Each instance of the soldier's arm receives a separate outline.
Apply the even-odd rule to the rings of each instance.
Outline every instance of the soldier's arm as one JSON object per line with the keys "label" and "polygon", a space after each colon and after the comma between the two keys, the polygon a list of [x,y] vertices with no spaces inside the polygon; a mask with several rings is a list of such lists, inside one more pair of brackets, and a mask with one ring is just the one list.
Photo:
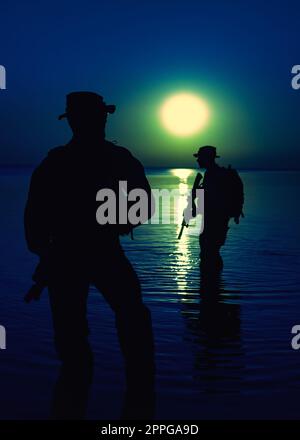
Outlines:
{"label": "soldier's arm", "polygon": [[146,176],[144,168],[140,161],[132,156],[132,165],[131,177],[129,181],[128,190],[129,191],[136,188],[144,190],[147,196],[147,216],[143,217],[141,223],[144,223],[154,215],[155,209],[155,201],[150,185]]}
{"label": "soldier's arm", "polygon": [[45,160],[34,170],[31,179],[28,196],[25,208],[24,217],[25,236],[29,250],[34,253],[40,256],[44,256],[48,251],[50,239],[49,228],[49,216],[47,206],[49,202],[48,197],[49,182],[48,177],[47,161]]}

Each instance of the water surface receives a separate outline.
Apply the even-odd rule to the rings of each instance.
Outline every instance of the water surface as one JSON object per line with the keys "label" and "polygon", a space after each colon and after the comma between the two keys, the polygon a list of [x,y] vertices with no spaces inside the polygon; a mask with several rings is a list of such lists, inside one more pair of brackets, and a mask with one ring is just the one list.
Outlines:
{"label": "water surface", "polygon": [[[300,352],[291,349],[291,326],[300,324],[299,267],[299,234],[300,212],[298,201],[300,174],[296,172],[262,172],[249,171],[241,173],[246,189],[245,217],[239,225],[231,224],[226,245],[223,249],[224,268],[217,295],[212,295],[199,275],[199,238],[184,233],[182,241],[176,240],[179,226],[174,224],[144,225],[137,230],[133,241],[128,238],[123,239],[123,245],[141,280],[144,298],[152,313],[156,345],[158,376],[158,395],[157,418],[187,419],[244,418],[299,418],[297,404],[300,391]],[[0,232],[2,255],[0,262],[1,303],[0,324],[7,328],[7,350],[0,351],[0,419],[38,419],[47,417],[52,388],[59,368],[53,346],[51,322],[47,293],[43,295],[39,303],[27,305],[22,302],[23,295],[31,282],[30,277],[37,259],[26,250],[23,234],[22,218],[31,169],[2,169],[0,174],[1,200]],[[96,372],[88,414],[91,419],[118,418],[124,385],[122,360],[119,351],[112,313],[100,294],[92,287],[90,291],[88,312],[91,331],[91,339],[96,359]],[[185,202],[184,194],[193,181],[196,170],[165,169],[161,170],[150,169],[147,174],[153,188],[180,188],[183,206]]]}

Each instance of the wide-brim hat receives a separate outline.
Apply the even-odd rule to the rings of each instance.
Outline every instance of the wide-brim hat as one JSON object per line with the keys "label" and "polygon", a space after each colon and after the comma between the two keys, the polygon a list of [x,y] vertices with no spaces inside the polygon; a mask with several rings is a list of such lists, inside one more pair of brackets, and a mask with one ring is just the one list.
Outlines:
{"label": "wide-brim hat", "polygon": [[58,118],[60,120],[64,118],[73,113],[82,114],[87,114],[95,112],[105,114],[110,113],[110,114],[114,113],[116,109],[116,105],[107,105],[104,101],[103,97],[97,93],[81,91],[82,92],[75,92],[69,93],[66,97],[66,109],[65,113],[61,114]]}
{"label": "wide-brim hat", "polygon": [[217,158],[221,157],[217,155],[216,151],[216,147],[210,146],[204,146],[199,148],[198,152],[194,153],[193,156],[198,158],[199,156],[204,157],[204,156],[209,157]]}

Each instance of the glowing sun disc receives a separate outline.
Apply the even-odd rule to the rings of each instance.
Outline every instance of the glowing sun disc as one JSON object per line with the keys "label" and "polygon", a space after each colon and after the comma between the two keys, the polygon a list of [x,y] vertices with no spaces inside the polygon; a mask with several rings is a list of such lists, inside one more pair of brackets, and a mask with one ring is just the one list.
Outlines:
{"label": "glowing sun disc", "polygon": [[160,109],[160,114],[161,120],[165,128],[174,135],[181,136],[189,136],[198,132],[207,124],[209,117],[209,110],[205,101],[196,95],[189,93],[179,93],[166,99],[161,108]]}

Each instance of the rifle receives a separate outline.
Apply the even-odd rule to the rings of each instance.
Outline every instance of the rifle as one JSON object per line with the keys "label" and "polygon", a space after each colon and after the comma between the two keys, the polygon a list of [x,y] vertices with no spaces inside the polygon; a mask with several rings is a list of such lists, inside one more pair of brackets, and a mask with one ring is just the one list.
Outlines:
{"label": "rifle", "polygon": [[[195,201],[197,193],[196,192],[200,187],[200,183],[203,177],[202,173],[197,173],[192,189],[191,194],[188,201],[188,205],[184,212],[187,210],[190,210],[192,214],[192,217],[196,217],[196,206]],[[184,227],[188,227],[189,225],[188,221],[185,220],[185,215],[183,212],[183,219],[178,237],[178,240],[180,240],[183,233]]]}

